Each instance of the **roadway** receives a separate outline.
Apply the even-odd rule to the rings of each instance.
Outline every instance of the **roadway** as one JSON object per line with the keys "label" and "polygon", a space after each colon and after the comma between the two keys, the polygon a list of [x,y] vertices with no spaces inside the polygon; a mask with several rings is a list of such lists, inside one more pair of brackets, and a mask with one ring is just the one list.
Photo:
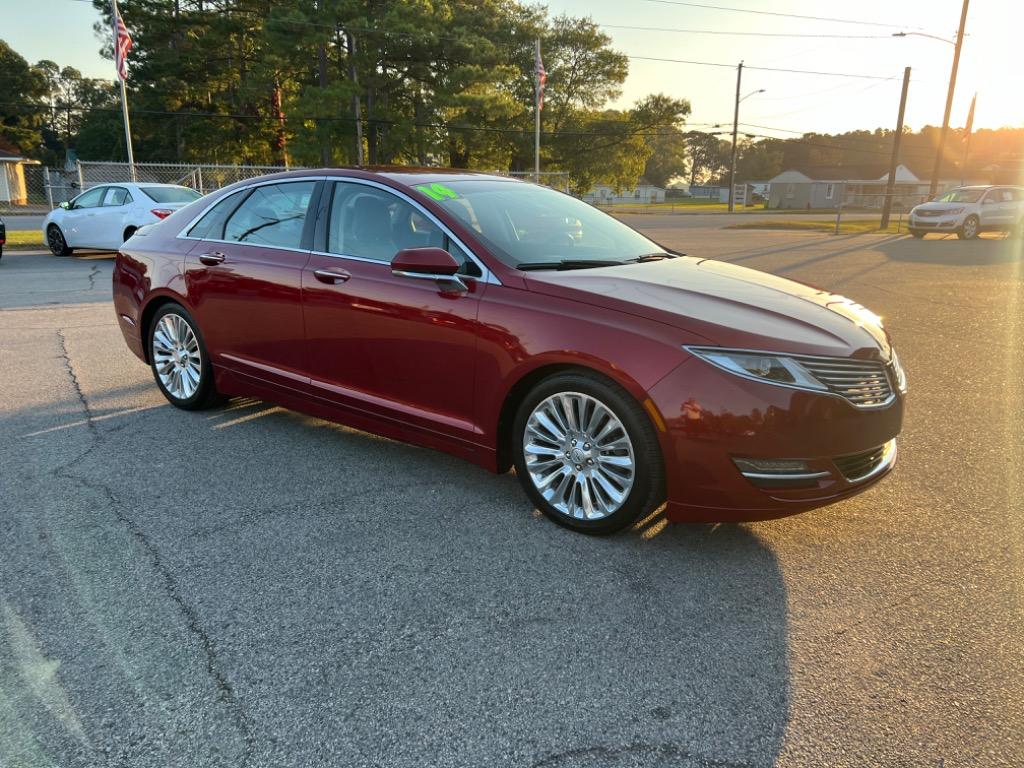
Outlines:
{"label": "roadway", "polygon": [[795,766],[1024,766],[1024,418],[1024,261],[1020,241],[741,231],[695,226],[695,216],[632,216],[630,221],[666,245],[836,289],[883,315],[909,374],[910,397],[898,468],[885,482],[857,498],[804,515],[767,523],[718,526],[667,525],[661,520],[608,539],[575,536],[534,513],[511,475],[495,477],[453,458],[373,437],[257,402],[240,399],[213,413],[183,413],[168,406],[120,337],[110,305],[110,259],[6,253],[0,269],[0,766],[344,766],[577,768]]}

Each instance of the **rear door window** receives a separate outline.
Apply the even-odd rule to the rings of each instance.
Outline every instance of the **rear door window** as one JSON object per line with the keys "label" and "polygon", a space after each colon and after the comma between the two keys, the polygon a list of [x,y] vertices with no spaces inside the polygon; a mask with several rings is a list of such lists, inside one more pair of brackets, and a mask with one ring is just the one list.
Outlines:
{"label": "rear door window", "polygon": [[313,180],[258,186],[229,217],[225,226],[223,239],[227,241],[274,247],[300,249],[302,245],[302,236],[309,204],[316,184]]}
{"label": "rear door window", "polygon": [[248,191],[242,190],[227,196],[218,202],[195,223],[187,233],[187,237],[215,240],[223,239],[225,221]]}

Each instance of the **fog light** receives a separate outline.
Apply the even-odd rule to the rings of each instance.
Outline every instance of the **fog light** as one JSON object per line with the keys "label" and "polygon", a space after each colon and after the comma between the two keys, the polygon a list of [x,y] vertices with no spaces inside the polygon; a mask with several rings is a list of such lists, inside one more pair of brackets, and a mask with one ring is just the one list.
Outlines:
{"label": "fog light", "polygon": [[742,473],[785,474],[806,472],[810,469],[806,461],[787,459],[746,459],[736,458],[732,460]]}

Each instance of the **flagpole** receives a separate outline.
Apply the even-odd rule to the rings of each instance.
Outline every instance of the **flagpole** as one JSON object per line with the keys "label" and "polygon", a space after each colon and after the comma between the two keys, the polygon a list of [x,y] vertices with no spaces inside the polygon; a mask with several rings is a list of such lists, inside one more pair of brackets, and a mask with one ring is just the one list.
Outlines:
{"label": "flagpole", "polygon": [[[118,74],[123,122],[129,168],[130,182],[136,182],[136,174],[127,104],[126,83],[119,70]],[[112,20],[114,55],[116,64],[118,55],[118,39],[117,22],[119,15],[117,4],[117,0],[111,0],[112,6]]]}
{"label": "flagpole", "polygon": [[[540,133],[541,119],[540,96],[540,73],[535,65],[535,164],[535,182],[540,184]],[[535,42],[535,62],[541,62],[541,56],[540,39],[537,38]]]}

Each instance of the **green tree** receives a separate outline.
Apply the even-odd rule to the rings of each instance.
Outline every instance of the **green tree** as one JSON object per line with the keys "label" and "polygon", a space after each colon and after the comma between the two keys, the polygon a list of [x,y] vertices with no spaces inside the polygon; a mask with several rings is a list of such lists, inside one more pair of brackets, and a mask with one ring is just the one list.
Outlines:
{"label": "green tree", "polygon": [[44,151],[43,132],[46,125],[46,109],[47,83],[45,71],[31,65],[4,41],[0,39],[0,97],[4,103],[0,116],[0,135],[16,147],[27,157],[37,157]]}

